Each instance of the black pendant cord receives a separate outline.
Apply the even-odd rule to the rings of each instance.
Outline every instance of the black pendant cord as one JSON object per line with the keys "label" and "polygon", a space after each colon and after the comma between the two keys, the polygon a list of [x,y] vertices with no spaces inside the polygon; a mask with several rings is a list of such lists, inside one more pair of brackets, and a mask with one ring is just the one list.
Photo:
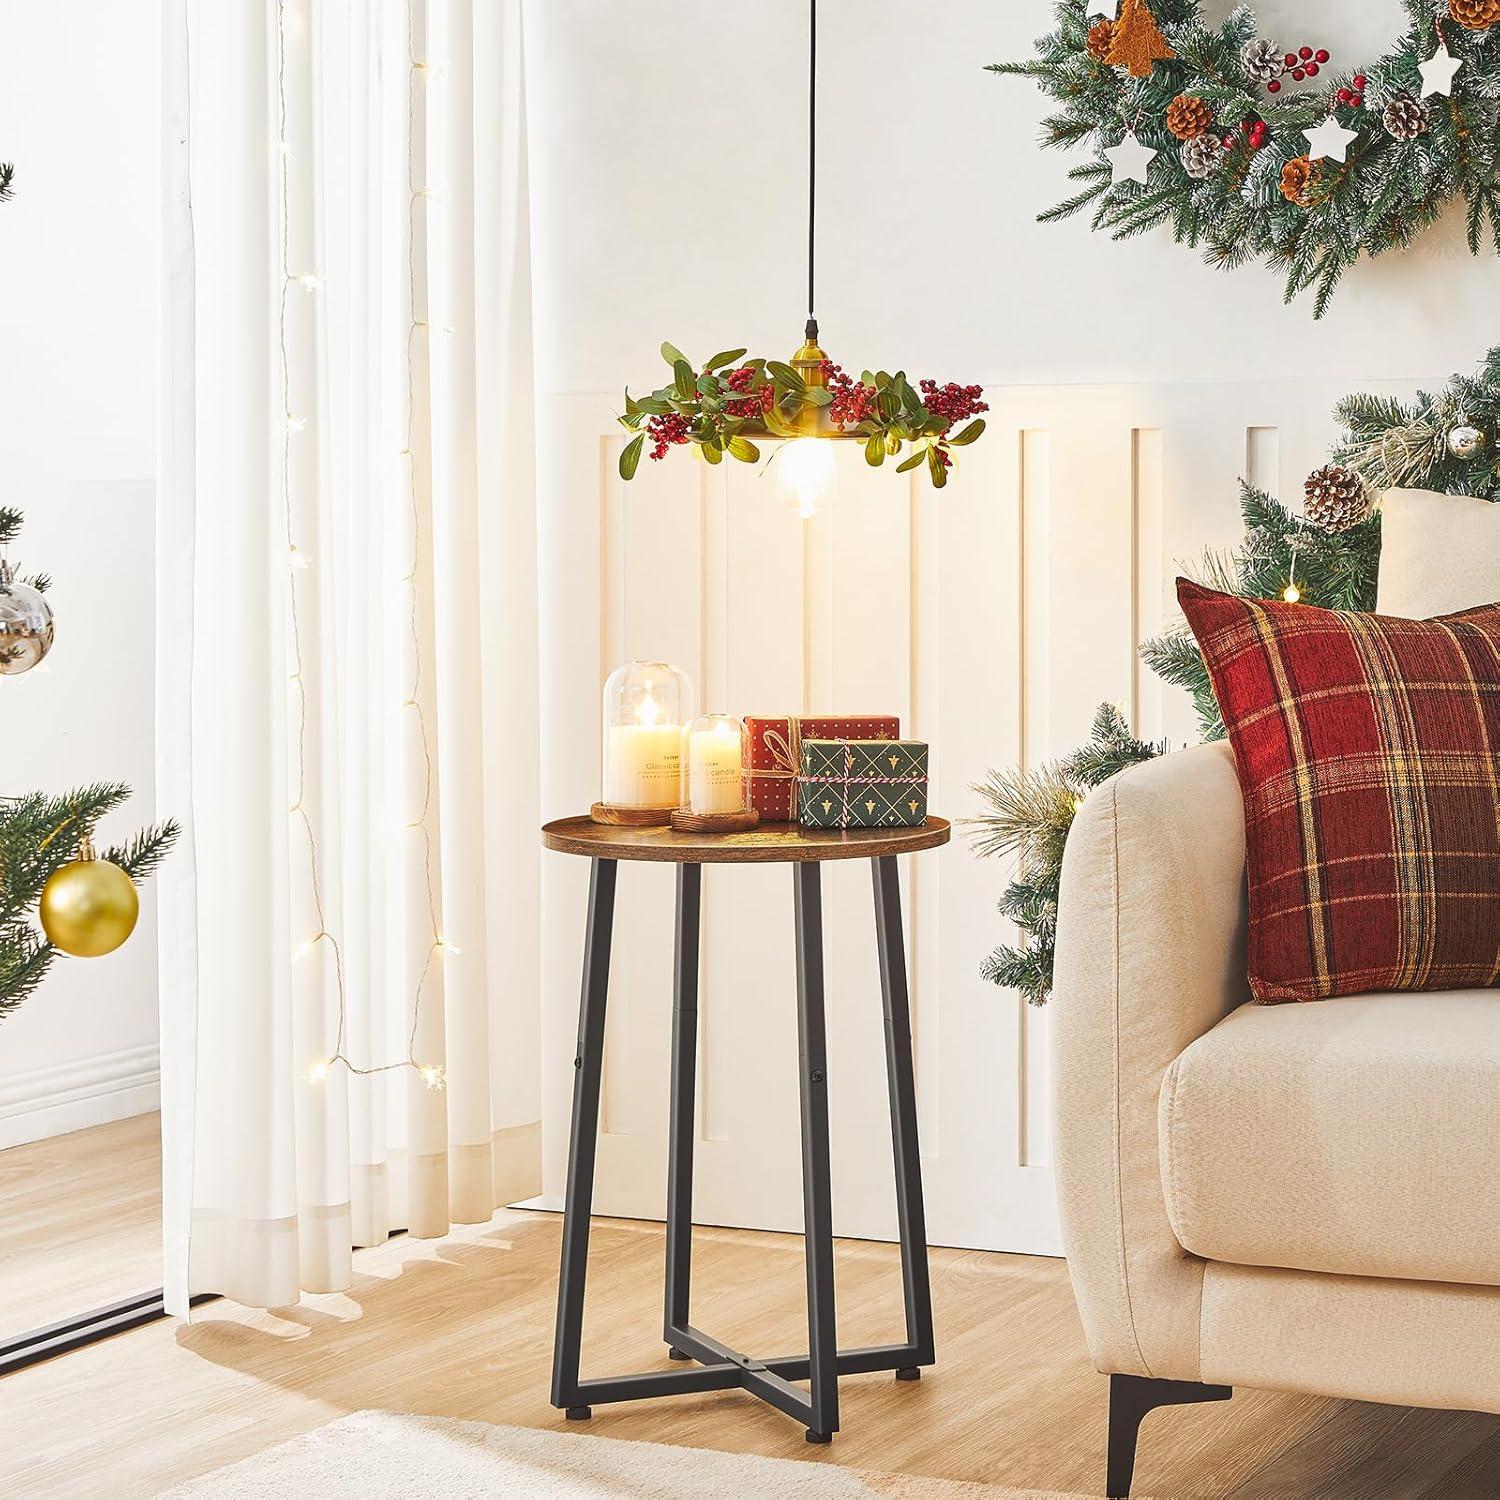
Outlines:
{"label": "black pendant cord", "polygon": [[816,66],[817,44],[817,0],[810,0],[809,85],[809,115],[808,119],[809,153],[808,189],[809,193],[808,228],[808,319],[806,327],[806,338],[815,341],[819,335],[815,315],[815,227],[816,205]]}

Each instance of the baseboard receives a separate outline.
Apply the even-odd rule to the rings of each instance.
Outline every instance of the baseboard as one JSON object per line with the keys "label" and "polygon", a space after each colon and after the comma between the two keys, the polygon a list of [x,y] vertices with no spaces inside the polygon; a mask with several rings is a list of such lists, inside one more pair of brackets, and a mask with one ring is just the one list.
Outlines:
{"label": "baseboard", "polygon": [[0,1150],[156,1110],[159,1106],[159,1049],[154,1043],[0,1078]]}

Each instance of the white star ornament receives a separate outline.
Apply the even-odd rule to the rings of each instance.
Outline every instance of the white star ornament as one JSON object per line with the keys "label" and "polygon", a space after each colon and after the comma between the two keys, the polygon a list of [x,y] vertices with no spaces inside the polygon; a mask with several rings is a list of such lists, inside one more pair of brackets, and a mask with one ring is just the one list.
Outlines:
{"label": "white star ornament", "polygon": [[1422,81],[1422,94],[1424,98],[1434,94],[1451,95],[1454,76],[1463,65],[1463,60],[1453,57],[1445,44],[1440,42],[1432,58],[1419,65]]}
{"label": "white star ornament", "polygon": [[1103,154],[1110,159],[1113,181],[1117,183],[1127,180],[1133,180],[1144,185],[1148,182],[1148,166],[1158,153],[1142,144],[1133,133],[1127,133],[1118,145],[1104,150]]}
{"label": "white star ornament", "polygon": [[1358,132],[1346,128],[1332,114],[1317,127],[1304,132],[1308,146],[1308,156],[1312,158],[1326,158],[1341,162],[1345,160],[1348,144],[1358,138]]}

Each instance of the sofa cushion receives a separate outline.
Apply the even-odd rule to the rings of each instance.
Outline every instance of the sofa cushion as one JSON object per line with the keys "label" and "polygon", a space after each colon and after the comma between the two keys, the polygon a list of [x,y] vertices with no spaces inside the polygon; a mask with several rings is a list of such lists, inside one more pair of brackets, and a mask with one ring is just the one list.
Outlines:
{"label": "sofa cushion", "polygon": [[1381,614],[1420,619],[1470,609],[1500,597],[1500,503],[1421,490],[1391,490],[1383,498],[1378,610]]}
{"label": "sofa cushion", "polygon": [[1500,1006],[1493,991],[1476,990],[1434,995],[1380,995],[1334,999],[1306,1008],[1242,1006],[1184,1050],[1166,1072],[1159,1102],[1160,1165],[1169,1219],[1184,1249],[1217,1262],[1355,1275],[1500,1286]]}
{"label": "sofa cushion", "polygon": [[1381,991],[1462,989],[1500,982],[1500,603],[1423,622],[1231,596],[1179,579],[1178,598],[1201,648],[1232,744],[1245,803],[1249,878],[1249,978],[1254,998],[1270,1003]]}

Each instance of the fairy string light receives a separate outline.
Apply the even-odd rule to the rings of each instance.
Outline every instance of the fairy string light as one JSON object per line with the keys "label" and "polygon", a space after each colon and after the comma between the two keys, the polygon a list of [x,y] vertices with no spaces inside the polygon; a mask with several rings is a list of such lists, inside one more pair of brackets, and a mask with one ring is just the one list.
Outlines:
{"label": "fairy string light", "polygon": [[[289,575],[288,596],[292,670],[288,678],[297,690],[297,766],[294,798],[289,811],[301,819],[309,852],[309,886],[317,930],[294,949],[294,961],[308,958],[325,942],[332,952],[337,1006],[336,1036],[332,1051],[308,1068],[308,1082],[320,1085],[337,1065],[357,1076],[367,1077],[410,1068],[419,1074],[429,1088],[442,1090],[447,1079],[444,1064],[420,1062],[415,1053],[423,992],[435,953],[456,950],[439,936],[433,890],[431,835],[426,822],[431,800],[432,762],[418,696],[420,685],[420,649],[416,602],[417,554],[407,578],[412,590],[411,622],[417,669],[406,707],[417,708],[426,773],[420,822],[424,838],[427,900],[432,935],[414,999],[405,1055],[400,1061],[364,1066],[357,1063],[346,1052],[348,1009],[342,947],[327,923],[315,829],[305,804],[307,788],[306,747],[308,713],[296,578],[309,567],[308,555],[298,546],[291,483],[291,438],[307,424],[291,407],[291,365],[287,333],[289,301],[294,286],[313,294],[322,288],[323,277],[312,271],[292,272],[290,262],[289,167],[291,151],[287,137],[286,34],[287,0],[277,0],[277,97],[280,227],[280,261],[279,340],[283,413],[281,469]],[[408,334],[408,453],[412,442],[412,405],[411,340],[416,328],[415,320]],[[420,69],[413,55],[409,99],[409,126],[415,121],[411,90]],[[415,262],[409,245],[411,304],[415,307]],[[416,516],[415,476],[411,486],[414,520]],[[418,195],[413,191],[410,204],[414,210]]]}

